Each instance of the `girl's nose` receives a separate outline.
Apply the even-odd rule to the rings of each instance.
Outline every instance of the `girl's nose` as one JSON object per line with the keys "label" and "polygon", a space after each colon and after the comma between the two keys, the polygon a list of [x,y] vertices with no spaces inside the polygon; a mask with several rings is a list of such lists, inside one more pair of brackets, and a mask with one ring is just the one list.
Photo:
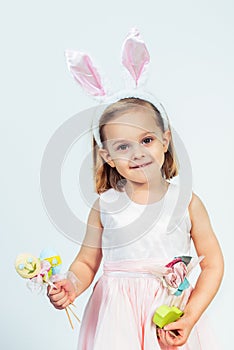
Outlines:
{"label": "girl's nose", "polygon": [[132,150],[132,159],[140,159],[146,156],[146,153],[143,145],[137,143],[133,145]]}

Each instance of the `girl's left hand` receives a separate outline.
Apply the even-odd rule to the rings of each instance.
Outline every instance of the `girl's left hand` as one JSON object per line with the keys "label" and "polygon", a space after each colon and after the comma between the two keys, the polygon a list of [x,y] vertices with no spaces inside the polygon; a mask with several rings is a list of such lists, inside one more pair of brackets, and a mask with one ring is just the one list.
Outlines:
{"label": "girl's left hand", "polygon": [[[160,341],[163,345],[168,346],[181,346],[185,344],[194,325],[189,318],[184,315],[180,319],[175,322],[171,323],[167,325],[162,329],[158,329],[157,332]],[[179,335],[174,335],[171,331],[175,331]]]}

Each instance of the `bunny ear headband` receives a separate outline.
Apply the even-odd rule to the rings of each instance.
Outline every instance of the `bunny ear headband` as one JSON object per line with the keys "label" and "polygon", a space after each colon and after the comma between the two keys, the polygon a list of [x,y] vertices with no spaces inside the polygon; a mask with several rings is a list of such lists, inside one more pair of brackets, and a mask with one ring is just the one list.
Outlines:
{"label": "bunny ear headband", "polygon": [[[123,98],[133,97],[142,99],[150,102],[159,110],[164,122],[164,129],[167,130],[169,123],[168,118],[163,106],[155,97],[144,90],[142,86],[143,84],[143,77],[147,71],[148,66],[150,59],[149,53],[144,42],[141,37],[139,31],[134,27],[129,33],[124,42],[122,49],[122,63],[130,75],[128,84],[131,88],[126,87],[126,88],[116,93],[111,94],[107,93],[106,89],[103,84],[100,74],[88,54],[80,51],[66,50],[65,54],[68,67],[73,77],[84,90],[87,93],[104,104],[105,108],[109,105]],[[99,132],[99,120],[102,113],[98,112],[93,121],[92,129],[94,137],[98,146],[102,148]]]}

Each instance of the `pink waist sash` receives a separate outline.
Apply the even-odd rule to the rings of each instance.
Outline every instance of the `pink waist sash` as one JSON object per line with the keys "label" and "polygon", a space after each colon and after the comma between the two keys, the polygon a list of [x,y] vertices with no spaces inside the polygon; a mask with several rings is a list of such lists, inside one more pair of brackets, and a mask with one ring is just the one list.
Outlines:
{"label": "pink waist sash", "polygon": [[155,259],[131,260],[105,261],[103,268],[105,276],[116,277],[147,277],[156,278],[160,280],[164,286],[168,288],[171,294],[180,295],[184,289],[189,288],[189,283],[187,278],[192,269],[204,258],[203,256],[199,257],[181,256],[177,257],[170,261],[160,261]]}

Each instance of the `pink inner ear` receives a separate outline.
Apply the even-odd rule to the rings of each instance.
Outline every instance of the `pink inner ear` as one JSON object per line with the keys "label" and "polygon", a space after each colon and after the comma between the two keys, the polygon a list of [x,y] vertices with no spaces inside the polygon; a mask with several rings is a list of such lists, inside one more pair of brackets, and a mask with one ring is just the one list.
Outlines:
{"label": "pink inner ear", "polygon": [[96,96],[102,96],[107,95],[102,84],[100,76],[96,68],[88,55],[79,51],[75,51],[67,50],[65,54],[68,66],[69,69],[74,78],[81,86],[85,91],[91,95]]}
{"label": "pink inner ear", "polygon": [[138,83],[138,82],[143,72],[148,64],[150,60],[150,56],[148,51],[144,42],[140,37],[140,34],[138,30],[134,28],[130,32],[125,41],[123,45],[122,59],[122,63],[127,69],[130,73],[135,81],[137,87]]}

